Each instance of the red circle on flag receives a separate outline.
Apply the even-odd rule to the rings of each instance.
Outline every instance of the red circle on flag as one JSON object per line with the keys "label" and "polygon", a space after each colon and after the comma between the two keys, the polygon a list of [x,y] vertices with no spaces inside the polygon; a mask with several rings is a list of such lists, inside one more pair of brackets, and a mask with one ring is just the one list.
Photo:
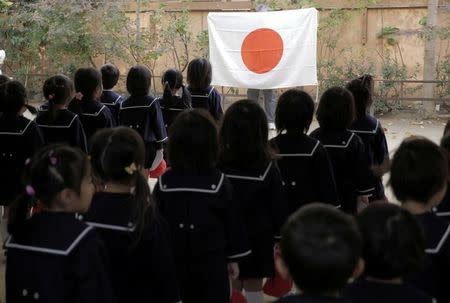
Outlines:
{"label": "red circle on flag", "polygon": [[246,67],[253,72],[259,74],[267,73],[268,72],[278,65],[282,57],[284,48],[283,41],[280,35],[274,30],[267,28],[260,28],[249,33],[244,40],[241,47],[241,56]]}

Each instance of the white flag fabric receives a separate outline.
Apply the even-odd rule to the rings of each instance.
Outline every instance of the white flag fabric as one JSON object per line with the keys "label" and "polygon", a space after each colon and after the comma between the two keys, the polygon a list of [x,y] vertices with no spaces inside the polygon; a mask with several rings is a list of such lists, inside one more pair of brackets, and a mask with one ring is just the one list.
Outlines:
{"label": "white flag fabric", "polygon": [[271,89],[310,85],[317,85],[317,67],[316,63],[317,43],[318,11],[313,8],[304,9],[268,12],[240,12],[208,13],[209,45],[213,76],[212,84],[216,85],[233,87],[263,89]]}

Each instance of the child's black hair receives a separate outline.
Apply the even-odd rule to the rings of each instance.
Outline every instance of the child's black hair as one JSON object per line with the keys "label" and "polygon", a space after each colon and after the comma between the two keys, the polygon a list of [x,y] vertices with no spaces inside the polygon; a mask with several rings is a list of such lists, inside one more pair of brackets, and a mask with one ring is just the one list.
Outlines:
{"label": "child's black hair", "polygon": [[349,127],[355,118],[355,108],[352,94],[347,89],[340,87],[332,87],[322,94],[316,115],[321,129],[334,130],[341,129],[345,129]]}
{"label": "child's black hair", "polygon": [[168,158],[170,166],[174,169],[196,173],[215,168],[217,164],[218,150],[218,134],[215,122],[209,113],[200,109],[195,109],[180,113],[170,127],[169,131]]}
{"label": "child's black hair", "polygon": [[28,105],[27,91],[24,85],[20,82],[16,80],[11,80],[2,85],[2,90],[1,92],[2,96],[0,97],[2,105],[2,111],[6,113],[10,113],[17,114],[25,107],[33,114],[37,113],[36,109],[32,106]]}
{"label": "child's black hair", "polygon": [[308,131],[313,119],[315,105],[313,100],[309,94],[299,89],[291,89],[286,91],[279,97],[276,109],[275,125],[279,134],[283,131],[293,132],[296,131],[305,133]]}
{"label": "child's black hair", "polygon": [[9,77],[3,74],[0,74],[0,85],[2,85],[11,80]]}
{"label": "child's black hair", "polygon": [[425,255],[425,241],[422,229],[412,214],[398,206],[387,203],[372,203],[358,215],[357,220],[363,239],[363,252],[362,256],[365,261],[365,275],[372,278],[388,280],[405,277],[419,270]]}
{"label": "child's black hair", "polygon": [[151,82],[152,75],[150,70],[146,66],[142,65],[137,65],[132,67],[131,67],[128,73],[126,83],[127,91],[133,96],[144,96],[149,94]]}
{"label": "child's black hair", "polygon": [[[74,83],[76,94],[75,98],[72,101],[73,105],[71,106],[71,110],[78,114],[82,113],[80,103],[83,100],[92,101],[95,97],[95,93],[102,89],[102,82],[101,75],[99,71],[93,68],[80,68],[75,72],[74,79]],[[81,97],[76,95],[81,94]]]}
{"label": "child's black hair", "polygon": [[396,151],[391,164],[391,170],[390,183],[397,199],[401,202],[412,200],[420,203],[427,204],[432,197],[441,190],[447,182],[448,172],[448,163],[445,153],[438,145],[427,139],[422,137],[411,137],[404,140]]}
{"label": "child's black hair", "polygon": [[187,81],[191,89],[196,90],[200,90],[205,89],[211,84],[212,78],[212,68],[210,63],[207,59],[201,58],[197,58],[190,61],[187,71]]}
{"label": "child's black hair", "polygon": [[49,78],[44,82],[43,89],[43,93],[44,97],[48,100],[48,108],[50,121],[52,121],[56,118],[57,112],[55,105],[63,105],[69,102],[74,90],[74,86],[72,81],[67,77],[63,75],[56,75]]}
{"label": "child's black hair", "polygon": [[147,180],[142,171],[145,160],[145,149],[143,140],[135,130],[125,127],[118,127],[113,129],[105,129],[101,130],[95,134],[91,142],[90,151],[91,162],[94,176],[99,180],[103,182],[113,182],[133,186],[134,188],[132,203],[132,211],[130,220],[136,223],[136,230],[139,236],[140,236],[148,219],[153,215],[153,205],[150,191]]}
{"label": "child's black hair", "polygon": [[446,133],[441,140],[440,145],[443,150],[444,150],[447,157],[447,158],[449,173],[450,175],[450,133]]}
{"label": "child's black hair", "polygon": [[450,119],[449,119],[446,124],[444,130],[443,136],[447,135],[448,133],[449,135],[450,127]]}
{"label": "child's black hair", "polygon": [[101,67],[100,72],[101,70],[102,79],[103,89],[112,89],[118,82],[120,76],[120,72],[119,70],[115,65],[111,64],[106,64]]}
{"label": "child's black hair", "polygon": [[181,100],[186,108],[191,108],[192,104],[190,92],[188,91],[183,83],[183,77],[182,73],[178,70],[174,69],[167,69],[162,76],[161,81],[164,88],[164,92],[163,96],[164,102],[168,108],[175,106],[171,103],[173,102],[172,94],[172,90],[177,90],[182,88],[182,95]]}
{"label": "child's black hair", "polygon": [[297,287],[304,293],[308,295],[322,295],[331,294],[342,291],[356,268],[361,255],[362,241],[357,225],[353,218],[329,205],[314,203],[300,209],[289,218],[282,230],[281,249],[282,257]]}
{"label": "child's black hair", "polygon": [[35,154],[31,159],[27,160],[25,169],[23,182],[24,192],[12,206],[9,219],[8,231],[13,234],[20,231],[22,226],[27,218],[32,202],[39,201],[44,207],[51,208],[55,198],[62,190],[68,188],[80,193],[82,181],[89,169],[89,162],[86,154],[80,150],[64,145],[59,144],[46,146]]}
{"label": "child's black hair", "polygon": [[4,94],[5,84],[10,81],[10,78],[5,75],[1,74],[0,77],[0,113],[4,111],[3,109],[4,105]]}
{"label": "child's black hair", "polygon": [[266,116],[262,108],[255,102],[251,100],[239,100],[231,105],[225,113],[220,131],[220,165],[238,168],[247,168],[258,169],[265,165],[273,158],[271,150],[268,143],[268,124]]}
{"label": "child's black hair", "polygon": [[354,98],[355,107],[356,111],[356,117],[362,117],[366,115],[367,109],[371,104],[371,94],[369,88],[367,84],[363,82],[362,77],[357,79],[353,80],[346,85],[346,87],[352,94]]}

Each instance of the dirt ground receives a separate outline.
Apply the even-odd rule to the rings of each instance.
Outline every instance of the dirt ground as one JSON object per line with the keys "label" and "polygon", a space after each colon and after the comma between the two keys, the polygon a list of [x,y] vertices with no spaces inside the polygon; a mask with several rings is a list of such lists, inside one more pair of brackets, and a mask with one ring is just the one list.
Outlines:
{"label": "dirt ground", "polygon": [[[389,149],[391,157],[403,139],[414,135],[427,137],[438,144],[440,140],[446,123],[449,118],[448,116],[443,116],[428,120],[417,120],[415,112],[399,112],[401,113],[389,114],[378,117],[385,131],[387,137]],[[0,269],[0,303],[4,303],[4,268],[5,270],[3,252],[1,252]],[[386,193],[390,201],[396,202],[395,201],[390,188],[386,186]],[[152,189],[156,182],[156,179],[153,179],[148,181]],[[314,121],[311,130],[313,130],[318,127],[317,121]],[[271,131],[270,138],[276,135],[275,131]],[[267,297],[265,301],[271,302],[273,298]],[[384,177],[384,182],[386,183],[389,177],[388,175]]]}

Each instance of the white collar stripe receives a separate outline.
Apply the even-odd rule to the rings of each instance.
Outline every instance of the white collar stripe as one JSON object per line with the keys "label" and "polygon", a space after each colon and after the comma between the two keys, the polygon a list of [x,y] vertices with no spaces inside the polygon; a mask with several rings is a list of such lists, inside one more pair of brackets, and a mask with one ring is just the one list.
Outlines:
{"label": "white collar stripe", "polygon": [[277,154],[277,156],[286,157],[310,157],[314,154],[316,150],[319,145],[320,142],[318,141],[313,149],[310,153],[306,153],[292,154]]}
{"label": "white collar stripe", "polygon": [[216,193],[219,191],[223,183],[225,175],[221,173],[221,177],[218,184],[214,187],[216,188],[211,190],[207,189],[195,188],[181,188],[183,187],[175,188],[166,188],[162,181],[162,175],[159,179],[159,186],[161,191],[164,192],[192,192],[209,193],[211,194]]}
{"label": "white collar stripe", "polygon": [[0,135],[20,135],[24,134],[30,125],[31,125],[32,121],[30,120],[24,129],[18,132],[0,132]]}
{"label": "white collar stripe", "polygon": [[101,109],[97,112],[92,114],[90,113],[81,113],[81,115],[86,116],[91,116],[95,117],[99,115],[106,107],[105,105],[102,105]]}
{"label": "white collar stripe", "polygon": [[135,225],[130,227],[126,227],[118,225],[113,225],[105,224],[94,222],[86,221],[85,223],[91,226],[98,228],[114,230],[119,231],[123,231],[134,232],[136,227]]}
{"label": "white collar stripe", "polygon": [[53,125],[39,124],[38,125],[39,127],[48,128],[70,128],[73,123],[78,116],[76,115],[75,115],[69,124],[64,126]]}
{"label": "white collar stripe", "polygon": [[346,143],[346,145],[324,145],[324,147],[335,148],[347,148],[355,135],[353,132],[350,137]]}
{"label": "white collar stripe", "polygon": [[49,248],[32,246],[26,245],[16,244],[11,242],[11,236],[10,236],[5,244],[6,249],[7,248],[14,248],[23,250],[39,252],[57,255],[61,255],[66,256],[70,254],[70,253],[89,231],[93,229],[93,227],[89,226],[87,226],[83,231],[66,250],[51,249]]}
{"label": "white collar stripe", "polygon": [[438,253],[445,242],[450,232],[450,224],[449,224],[446,231],[440,240],[438,244],[435,248],[430,248],[425,250],[425,252],[430,254],[434,254]]}
{"label": "white collar stripe", "polygon": [[258,177],[253,177],[249,176],[239,175],[226,174],[227,177],[233,179],[240,179],[258,181],[264,181],[272,165],[272,162],[270,162],[265,171],[264,174]]}
{"label": "white collar stripe", "polygon": [[238,258],[250,255],[252,252],[253,251],[249,250],[248,251],[241,253],[229,256],[228,257],[229,259]]}
{"label": "white collar stripe", "polygon": [[379,126],[379,122],[377,119],[377,123],[374,129],[375,130],[368,131],[360,130],[356,130],[350,129],[350,131],[355,133],[372,134],[376,134],[377,131]]}

